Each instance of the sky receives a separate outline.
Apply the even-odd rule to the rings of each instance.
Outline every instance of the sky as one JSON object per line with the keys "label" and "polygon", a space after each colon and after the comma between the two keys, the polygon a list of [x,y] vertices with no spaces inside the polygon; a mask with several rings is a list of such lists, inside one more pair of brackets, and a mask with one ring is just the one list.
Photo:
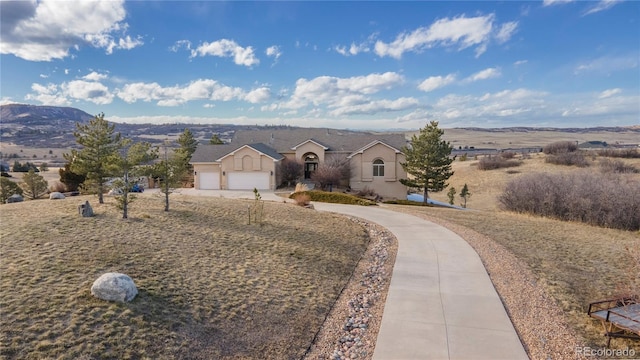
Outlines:
{"label": "sky", "polygon": [[4,1],[0,3],[0,104],[19,103],[76,107],[93,115],[104,112],[106,120],[123,123],[178,123],[299,126],[378,130],[419,129],[435,119],[442,128],[469,127],[493,128],[521,126],[555,128],[640,125],[640,2],[615,0],[589,1],[555,0],[523,1],[334,1],[330,2],[300,1],[223,2],[219,1]]}

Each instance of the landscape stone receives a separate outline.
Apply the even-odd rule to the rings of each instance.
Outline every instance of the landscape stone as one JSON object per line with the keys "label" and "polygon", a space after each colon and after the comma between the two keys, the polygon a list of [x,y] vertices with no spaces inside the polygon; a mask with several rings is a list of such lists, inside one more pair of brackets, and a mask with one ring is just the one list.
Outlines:
{"label": "landscape stone", "polygon": [[49,194],[49,199],[53,200],[58,199],[65,199],[65,195],[59,192],[53,192]]}
{"label": "landscape stone", "polygon": [[93,210],[89,203],[88,199],[85,203],[81,203],[78,207],[79,214],[83,217],[90,217],[94,216]]}
{"label": "landscape stone", "polygon": [[24,200],[22,196],[19,194],[12,194],[6,201],[6,203],[12,203],[21,202]]}
{"label": "landscape stone", "polygon": [[128,275],[120,273],[105,273],[95,280],[91,288],[92,295],[103,300],[120,302],[124,303],[133,300],[138,293],[138,291],[132,279]]}

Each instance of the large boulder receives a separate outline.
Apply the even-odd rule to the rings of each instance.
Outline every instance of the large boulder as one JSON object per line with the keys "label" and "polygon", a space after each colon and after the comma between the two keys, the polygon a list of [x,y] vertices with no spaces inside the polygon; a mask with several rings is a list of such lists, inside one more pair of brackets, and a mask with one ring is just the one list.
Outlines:
{"label": "large boulder", "polygon": [[59,192],[53,192],[49,194],[49,199],[53,200],[58,199],[65,199],[65,195]]}
{"label": "large boulder", "polygon": [[88,200],[84,202],[86,203],[82,203],[78,205],[78,210],[79,214],[83,217],[90,217],[94,216],[94,213],[92,208]]}
{"label": "large boulder", "polygon": [[95,280],[91,288],[92,295],[98,298],[109,301],[128,302],[134,299],[138,292],[138,291],[132,279],[127,275],[120,273],[105,273]]}

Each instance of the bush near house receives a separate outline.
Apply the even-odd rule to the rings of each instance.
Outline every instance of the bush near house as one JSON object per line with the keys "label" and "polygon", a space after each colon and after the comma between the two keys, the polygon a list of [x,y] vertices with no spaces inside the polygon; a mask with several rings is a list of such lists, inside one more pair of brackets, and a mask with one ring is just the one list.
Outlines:
{"label": "bush near house", "polygon": [[312,191],[296,192],[290,195],[290,199],[294,199],[299,196],[304,195],[308,195],[311,201],[331,203],[347,204],[352,205],[361,205],[365,206],[376,205],[376,202],[365,199],[360,198],[352,195],[336,192],[332,192],[318,191]]}
{"label": "bush near house", "polygon": [[629,158],[640,158],[640,150],[633,148],[627,148],[625,149],[605,149],[597,151],[597,155],[606,157]]}

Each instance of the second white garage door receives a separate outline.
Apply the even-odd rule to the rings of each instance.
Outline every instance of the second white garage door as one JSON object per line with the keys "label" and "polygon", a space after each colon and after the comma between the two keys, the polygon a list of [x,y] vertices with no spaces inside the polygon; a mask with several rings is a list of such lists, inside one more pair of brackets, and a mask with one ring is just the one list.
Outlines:
{"label": "second white garage door", "polygon": [[252,190],[255,188],[259,190],[266,190],[270,189],[270,174],[267,172],[232,172],[228,174],[228,189],[233,190]]}

